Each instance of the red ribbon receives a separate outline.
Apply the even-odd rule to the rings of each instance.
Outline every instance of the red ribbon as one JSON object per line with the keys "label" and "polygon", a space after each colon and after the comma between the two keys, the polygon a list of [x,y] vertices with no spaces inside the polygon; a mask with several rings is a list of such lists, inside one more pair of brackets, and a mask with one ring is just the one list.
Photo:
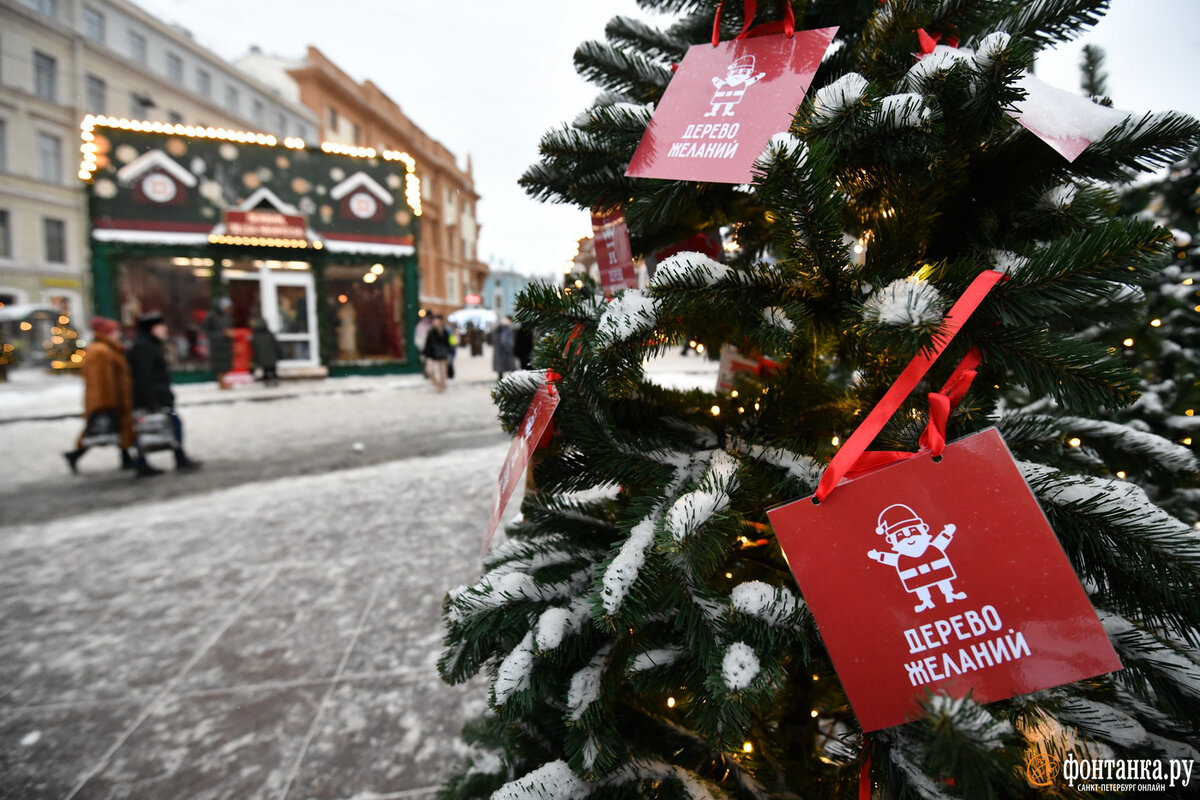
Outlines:
{"label": "red ribbon", "polygon": [[871,784],[870,777],[871,759],[869,747],[864,754],[864,758],[859,773],[859,800],[871,800]]}
{"label": "red ribbon", "polygon": [[[866,449],[931,367],[993,287],[1006,277],[1004,273],[988,270],[979,274],[947,314],[933,340],[932,347],[921,351],[906,367],[895,382],[838,451],[823,474],[815,494],[816,501],[823,501],[844,477],[911,456],[911,453],[868,453]],[[921,439],[922,448],[936,444],[940,438],[942,448],[945,443],[944,425],[954,398],[961,399],[979,362],[979,353],[973,350],[959,365],[941,392],[930,394],[932,427],[941,419],[941,428],[932,432],[927,428]]]}
{"label": "red ribbon", "polygon": [[[943,34],[939,33],[930,34],[922,28],[918,28],[917,32],[920,50],[923,55],[931,54],[934,50],[937,44],[941,41]],[[948,34],[946,37],[946,45],[957,49],[959,42],[959,38],[953,34]]]}
{"label": "red ribbon", "polygon": [[[735,38],[737,40],[782,32],[786,34],[788,38],[793,38],[795,31],[795,17],[789,1],[784,1],[785,15],[785,20],[762,24],[752,28],[752,24],[757,8],[757,0],[744,0],[744,21],[742,30]],[[719,1],[714,19],[712,38],[712,46],[717,47],[720,41],[720,21],[724,0]]]}

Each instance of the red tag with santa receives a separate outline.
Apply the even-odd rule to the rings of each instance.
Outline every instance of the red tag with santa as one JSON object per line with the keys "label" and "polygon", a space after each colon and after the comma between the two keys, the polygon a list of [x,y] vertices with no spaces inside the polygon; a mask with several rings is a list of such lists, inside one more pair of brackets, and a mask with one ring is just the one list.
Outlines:
{"label": "red tag with santa", "polygon": [[654,113],[627,170],[626,176],[741,184],[752,182],[752,166],[774,134],[787,130],[837,29],[827,28],[785,34],[736,39],[715,45],[701,44],[690,47]]}
{"label": "red tag with santa", "polygon": [[594,244],[597,267],[600,273],[602,290],[606,296],[610,296],[623,289],[637,289],[637,279],[628,228],[623,213],[619,210],[607,212],[593,210],[591,215],[594,237]]}
{"label": "red tag with santa", "polygon": [[503,464],[493,496],[492,509],[483,549],[486,554],[501,518],[530,459],[531,454],[550,424],[560,399],[558,391],[549,378],[537,389],[521,424],[515,434]]}
{"label": "red tag with santa", "polygon": [[864,732],[902,724],[924,714],[918,703],[929,692],[990,702],[1118,670],[1122,667],[1062,548],[998,432],[989,429],[947,445],[939,457],[925,452],[842,482],[818,505],[809,497],[769,511],[769,517]]}

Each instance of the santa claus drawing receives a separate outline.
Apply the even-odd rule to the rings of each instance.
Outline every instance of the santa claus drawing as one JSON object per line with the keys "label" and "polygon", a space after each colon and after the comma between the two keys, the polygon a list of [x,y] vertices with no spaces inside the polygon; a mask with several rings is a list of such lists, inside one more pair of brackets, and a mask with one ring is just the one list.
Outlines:
{"label": "santa claus drawing", "polygon": [[936,587],[941,591],[945,604],[968,598],[966,592],[955,592],[951,582],[957,577],[952,565],[944,551],[952,539],[956,526],[948,523],[937,536],[932,536],[930,527],[909,507],[903,504],[893,504],[884,509],[879,515],[875,533],[885,536],[893,552],[882,552],[872,549],[867,554],[871,559],[896,568],[899,577],[906,591],[917,595],[921,602],[913,610],[920,612],[934,607],[930,589]]}
{"label": "santa claus drawing", "polygon": [[711,101],[711,110],[703,116],[708,117],[716,117],[719,111],[721,116],[735,116],[733,106],[741,101],[746,90],[765,76],[765,72],[754,73],[755,59],[753,55],[746,55],[729,64],[726,77],[713,77],[712,81],[716,90]]}

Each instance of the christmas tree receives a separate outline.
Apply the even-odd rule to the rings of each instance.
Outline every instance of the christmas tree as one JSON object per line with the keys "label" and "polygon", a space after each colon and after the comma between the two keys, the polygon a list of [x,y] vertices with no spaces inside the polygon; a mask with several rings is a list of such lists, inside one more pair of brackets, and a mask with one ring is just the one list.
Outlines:
{"label": "christmas tree", "polygon": [[[1123,358],[1139,376],[1140,397],[1131,405],[1112,411],[1111,420],[1121,423],[1118,433],[1130,430],[1178,443],[1196,454],[1200,451],[1200,419],[1195,415],[1200,405],[1200,249],[1196,248],[1197,211],[1200,207],[1200,151],[1194,151],[1156,179],[1141,182],[1124,192],[1121,201],[1123,210],[1153,220],[1171,231],[1172,237],[1158,267],[1149,273],[1140,288],[1144,300],[1140,312],[1105,334],[1108,342],[1121,351]],[[1179,469],[1139,471],[1122,469],[1114,460],[1119,477],[1128,478],[1144,488],[1156,504],[1192,525],[1200,522],[1200,476]],[[1110,458],[1109,454],[1093,453],[1091,457]]]}
{"label": "christmas tree", "polygon": [[[442,791],[443,798],[547,798],[1034,797],[1042,790],[1032,765],[1066,758],[1195,758],[1200,714],[1199,546],[1193,528],[1155,505],[1137,485],[1114,476],[1115,469],[1180,476],[1197,468],[1189,451],[1151,431],[1125,431],[1109,417],[1139,396],[1138,376],[1106,339],[1142,301],[1138,287],[1161,268],[1172,234],[1151,221],[1118,216],[1111,182],[1173,163],[1194,148],[1200,125],[1179,114],[1124,115],[1070,162],[1009,113],[1034,90],[1023,78],[1039,50],[1075,36],[1099,19],[1105,0],[990,1],[872,0],[792,3],[797,30],[838,29],[789,131],[770,140],[748,185],[630,178],[623,173],[688,46],[711,41],[716,0],[643,0],[642,7],[671,15],[663,28],[620,17],[576,53],[576,69],[604,89],[593,107],[542,140],[542,159],[522,179],[531,195],[588,209],[623,209],[636,253],[653,253],[701,231],[724,230],[729,254],[722,262],[686,251],[659,263],[648,287],[605,298],[597,288],[530,287],[516,319],[541,331],[532,371],[506,377],[494,392],[504,426],[515,432],[540,385],[551,379],[561,399],[517,521],[487,556],[480,581],[449,593],[441,673],[450,682],[490,676],[490,713],[464,731],[475,756]],[[996,426],[1013,452],[1124,665],[1121,670],[985,704],[930,691],[917,720],[864,733],[766,511],[812,493],[829,461],[911,361],[932,344],[954,299],[988,269],[1005,273],[934,365],[927,383],[934,392],[970,351],[981,354],[977,377],[948,418],[950,440]],[[714,354],[730,347],[760,367],[737,375],[728,391],[678,391],[648,381],[644,362],[690,338]],[[906,401],[872,445],[875,450],[918,452],[927,414],[922,390]],[[729,4],[720,18],[720,39],[733,39],[754,7]],[[754,23],[784,22],[782,3],[759,8]],[[1073,794],[1061,780],[1050,791]]]}

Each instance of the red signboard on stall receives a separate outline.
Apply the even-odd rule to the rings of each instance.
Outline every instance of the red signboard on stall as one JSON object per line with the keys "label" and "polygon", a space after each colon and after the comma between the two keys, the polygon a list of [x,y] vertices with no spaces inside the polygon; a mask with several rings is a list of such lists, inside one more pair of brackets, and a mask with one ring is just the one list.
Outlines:
{"label": "red signboard on stall", "polygon": [[257,209],[248,211],[228,210],[224,212],[227,235],[232,236],[284,239],[297,239],[302,240],[306,238],[306,221],[303,216],[286,214],[275,211]]}
{"label": "red signboard on stall", "polygon": [[827,28],[794,33],[739,39],[714,45],[702,44],[691,46],[666,90],[626,171],[627,176],[747,184],[752,181],[752,166],[774,134],[787,130],[837,29]]}
{"label": "red signboard on stall", "polygon": [[817,505],[810,497],[769,511],[769,517],[864,732],[894,726],[921,716],[920,700],[929,692],[960,698],[969,694],[981,704],[1118,670],[1121,665],[1062,548],[999,434],[990,429],[947,445],[940,457],[925,452],[842,483]]}

